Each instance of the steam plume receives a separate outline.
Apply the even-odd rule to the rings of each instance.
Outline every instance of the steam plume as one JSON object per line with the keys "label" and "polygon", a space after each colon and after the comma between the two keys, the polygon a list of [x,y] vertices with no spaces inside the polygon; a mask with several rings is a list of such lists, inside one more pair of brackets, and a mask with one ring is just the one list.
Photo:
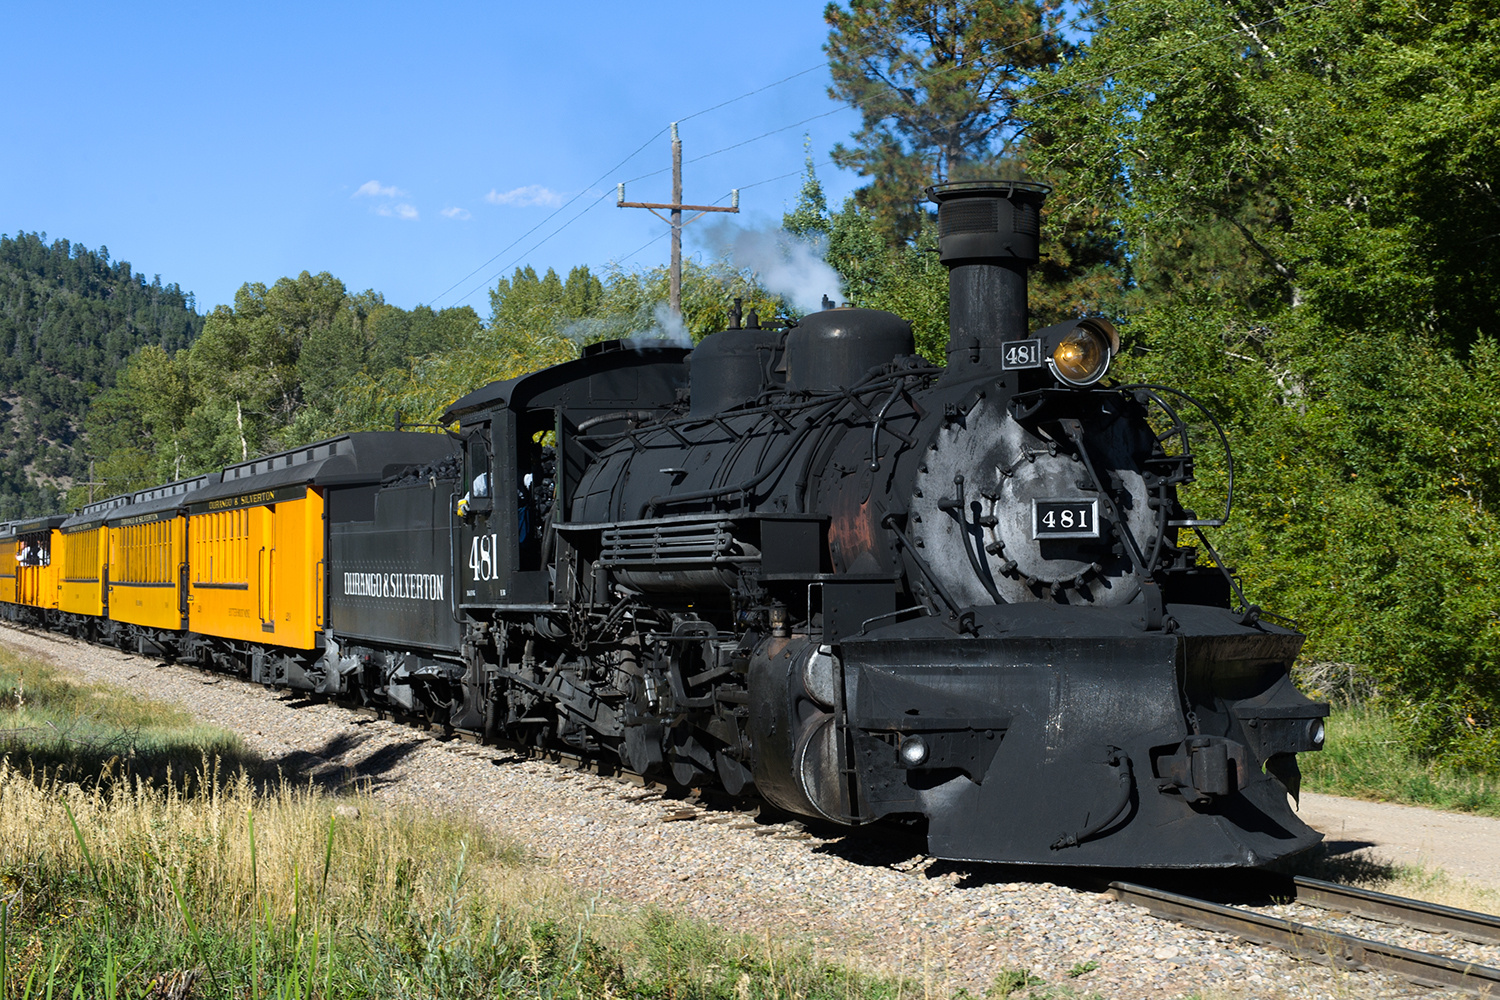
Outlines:
{"label": "steam plume", "polygon": [[781,295],[801,313],[817,312],[825,295],[840,297],[843,283],[838,274],[822,257],[826,248],[822,241],[815,243],[796,237],[778,228],[748,229],[727,221],[716,221],[704,226],[704,234],[709,244],[720,248],[736,268],[753,272],[757,280],[770,292]]}

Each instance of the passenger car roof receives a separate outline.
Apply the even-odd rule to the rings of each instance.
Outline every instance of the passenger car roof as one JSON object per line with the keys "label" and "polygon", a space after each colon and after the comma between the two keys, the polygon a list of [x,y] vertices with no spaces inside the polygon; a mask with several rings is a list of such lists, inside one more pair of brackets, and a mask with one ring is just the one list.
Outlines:
{"label": "passenger car roof", "polygon": [[341,436],[224,468],[218,481],[194,493],[193,503],[288,486],[310,484],[323,486],[373,484],[413,466],[431,464],[456,451],[457,443],[445,435],[413,432],[360,432]]}

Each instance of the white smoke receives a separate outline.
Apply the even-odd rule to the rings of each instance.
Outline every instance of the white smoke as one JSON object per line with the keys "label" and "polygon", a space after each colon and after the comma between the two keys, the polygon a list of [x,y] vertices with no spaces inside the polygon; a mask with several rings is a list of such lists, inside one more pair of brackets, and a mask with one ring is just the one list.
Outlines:
{"label": "white smoke", "polygon": [[654,325],[647,330],[631,335],[630,339],[650,342],[640,346],[693,348],[694,344],[681,316],[673,313],[668,304],[658,302],[653,309]]}
{"label": "white smoke", "polygon": [[707,243],[719,248],[735,268],[752,272],[756,280],[769,291],[786,299],[800,312],[807,313],[821,309],[824,295],[838,300],[842,292],[842,281],[838,274],[824,259],[825,241],[814,242],[794,236],[779,228],[747,229],[732,222],[716,220],[703,228]]}
{"label": "white smoke", "polygon": [[634,346],[658,348],[678,347],[690,349],[695,345],[681,317],[673,314],[668,304],[659,302],[654,305],[649,318],[639,312],[636,319],[621,316],[580,319],[561,329],[559,335],[574,342],[580,349],[588,344],[607,339],[616,339],[636,342]]}

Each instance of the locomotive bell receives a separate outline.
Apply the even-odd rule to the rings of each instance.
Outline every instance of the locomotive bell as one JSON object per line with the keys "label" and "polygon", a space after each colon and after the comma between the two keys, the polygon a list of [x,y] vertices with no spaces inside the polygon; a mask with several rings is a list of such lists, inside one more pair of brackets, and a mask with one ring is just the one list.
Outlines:
{"label": "locomotive bell", "polygon": [[947,350],[948,377],[962,377],[976,366],[999,370],[1005,343],[1027,338],[1028,323],[1027,272],[1039,259],[1040,209],[1051,187],[1029,182],[979,181],[936,185],[927,189],[928,198],[938,203],[939,259],[949,270],[949,340]]}

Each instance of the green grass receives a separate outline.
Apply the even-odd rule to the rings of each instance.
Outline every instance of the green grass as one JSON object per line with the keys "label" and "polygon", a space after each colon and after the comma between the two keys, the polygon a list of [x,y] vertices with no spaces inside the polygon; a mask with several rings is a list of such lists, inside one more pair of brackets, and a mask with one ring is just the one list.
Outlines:
{"label": "green grass", "polygon": [[46,663],[0,648],[0,756],[72,780],[91,781],[105,771],[158,783],[170,780],[192,780],[205,758],[218,760],[226,772],[245,770],[259,773],[262,765],[235,734],[216,727],[200,725],[183,709],[142,698],[108,685],[82,682]]}
{"label": "green grass", "polygon": [[1500,817],[1500,776],[1432,763],[1413,755],[1395,720],[1375,705],[1336,709],[1327,724],[1327,739],[1324,751],[1299,755],[1306,790],[1371,800],[1395,802]]}
{"label": "green grass", "polygon": [[[725,1000],[882,1000],[921,993],[923,988],[818,961],[801,945],[738,935],[669,912],[620,906],[581,895],[532,862],[522,848],[463,818],[383,805],[364,795],[333,797],[312,784],[251,778],[259,763],[228,733],[196,725],[186,713],[101,686],[78,684],[48,665],[0,652],[0,903],[0,1000],[61,998],[338,998],[618,997]],[[222,751],[237,763],[231,770],[212,759]],[[335,814],[338,805],[355,805],[358,815]]]}

